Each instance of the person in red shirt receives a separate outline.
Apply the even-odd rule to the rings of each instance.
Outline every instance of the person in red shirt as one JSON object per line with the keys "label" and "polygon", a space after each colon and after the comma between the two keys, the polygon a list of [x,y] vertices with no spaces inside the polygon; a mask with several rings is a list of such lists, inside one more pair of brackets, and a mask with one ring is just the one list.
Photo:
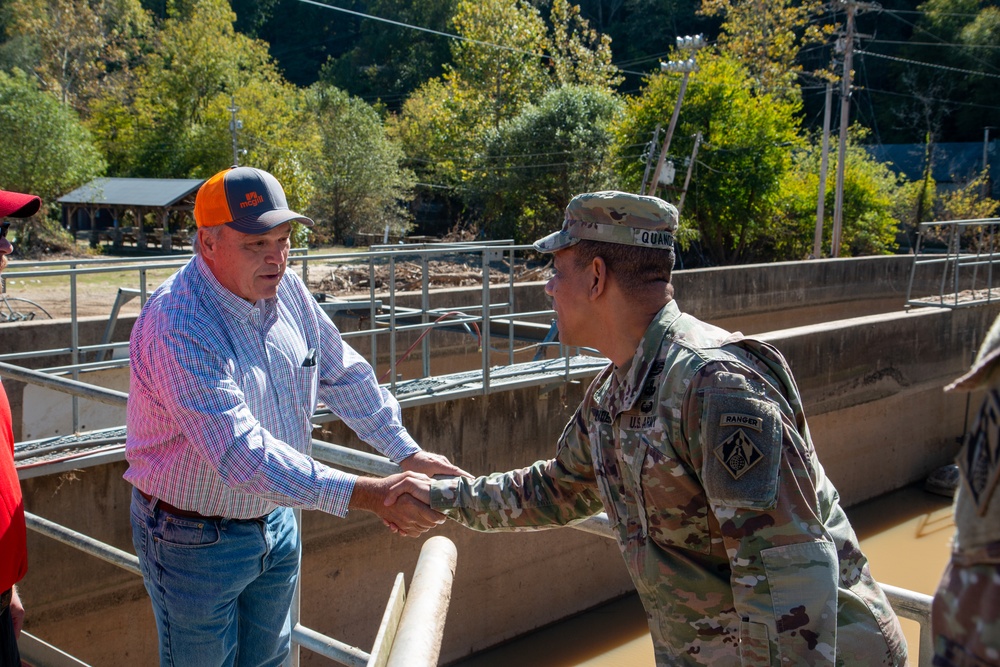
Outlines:
{"label": "person in red shirt", "polygon": [[[0,382],[0,667],[19,667],[21,663],[16,641],[20,633],[24,618],[24,611],[15,586],[25,575],[27,568],[26,531],[23,500],[14,463],[14,443],[11,411],[5,391]],[[9,226],[8,217],[23,218],[33,216],[40,209],[41,201],[37,196],[0,190],[0,273],[7,266],[7,255],[14,250],[7,236]]]}

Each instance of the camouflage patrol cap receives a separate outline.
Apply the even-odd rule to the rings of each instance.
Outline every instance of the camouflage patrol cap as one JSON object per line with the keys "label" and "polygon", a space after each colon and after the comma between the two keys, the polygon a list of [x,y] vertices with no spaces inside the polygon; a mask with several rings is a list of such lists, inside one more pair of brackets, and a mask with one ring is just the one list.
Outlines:
{"label": "camouflage patrol cap", "polygon": [[970,392],[986,385],[996,376],[996,372],[1000,367],[1000,315],[993,323],[984,340],[971,367],[967,372],[945,387],[945,391],[961,391]]}
{"label": "camouflage patrol cap", "polygon": [[533,245],[540,252],[549,253],[570,247],[584,239],[603,242],[654,248],[672,248],[679,215],[675,207],[659,198],[616,191],[604,191],[577,195],[571,200],[566,208],[562,229],[536,241]]}

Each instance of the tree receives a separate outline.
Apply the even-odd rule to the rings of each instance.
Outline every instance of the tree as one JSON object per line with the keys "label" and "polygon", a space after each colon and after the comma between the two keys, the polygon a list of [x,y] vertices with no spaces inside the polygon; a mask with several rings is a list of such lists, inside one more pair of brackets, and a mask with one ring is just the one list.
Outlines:
{"label": "tree", "polygon": [[[327,62],[321,73],[321,79],[364,99],[377,100],[391,110],[398,111],[407,97],[427,80],[440,76],[451,59],[450,42],[446,37],[374,20],[366,20],[359,23],[355,44],[349,51]],[[443,32],[447,31],[458,0],[371,0],[366,11],[375,16],[389,18],[396,22]]]}
{"label": "tree", "polygon": [[505,120],[511,118],[527,103],[537,99],[550,85],[546,69],[541,58],[547,51],[546,28],[542,17],[534,7],[522,0],[460,0],[452,20],[456,31],[466,39],[452,45],[453,61],[446,78],[478,99],[480,110],[489,126],[495,129]]}
{"label": "tree", "polygon": [[[897,238],[905,218],[918,205],[922,183],[911,183],[896,175],[886,164],[878,162],[860,143],[867,137],[862,127],[854,126],[848,141],[848,153],[845,171],[840,256],[852,256],[886,254],[894,252],[897,246]],[[775,224],[768,242],[771,260],[800,260],[812,255],[816,220],[821,150],[817,141],[794,152],[792,165],[782,180],[779,199],[775,208]],[[824,254],[829,256],[833,222],[832,217],[835,195],[836,156],[832,157],[825,189],[824,208],[826,212],[821,246]]]}
{"label": "tree", "polygon": [[[61,103],[53,94],[38,89],[36,83],[19,69],[10,73],[0,72],[0,134],[4,139],[0,144],[0,188],[37,194],[47,203],[103,173],[105,165],[89,133],[81,123],[75,111]],[[43,248],[51,242],[58,225],[46,222],[41,215],[18,229],[18,249],[22,254]]]}
{"label": "tree", "polygon": [[320,138],[318,149],[310,160],[314,175],[314,195],[307,210],[317,223],[313,232],[319,242],[330,240],[343,241],[356,232],[380,233],[387,227],[395,233],[405,232],[409,227],[409,216],[404,203],[410,198],[413,181],[412,173],[400,166],[404,156],[401,148],[387,137],[377,111],[366,103],[328,84],[318,83],[312,86],[307,96],[306,112],[314,123],[313,130]]}
{"label": "tree", "polygon": [[756,0],[749,2],[738,0],[703,0],[701,12],[707,16],[723,16],[718,48],[739,60],[750,73],[752,81],[763,90],[776,95],[800,95],[796,80],[802,70],[798,55],[803,47],[824,41],[833,29],[832,25],[823,26],[814,21],[823,13],[823,3],[818,0]]}
{"label": "tree", "polygon": [[567,0],[553,0],[549,20],[552,27],[551,48],[554,56],[551,60],[553,77],[558,85],[581,84],[599,86],[613,91],[624,79],[612,63],[611,42],[610,38],[595,31],[581,15],[579,5],[570,5]]}
{"label": "tree", "polygon": [[[671,146],[672,158],[679,161],[691,152],[694,134],[701,132],[703,138],[692,183],[681,214],[680,246],[699,255],[697,262],[715,265],[768,260],[776,208],[783,178],[791,164],[791,151],[802,144],[797,117],[800,106],[796,99],[755,90],[746,84],[749,75],[744,65],[730,56],[705,50],[699,54],[700,71],[691,76]],[[616,129],[617,170],[623,190],[638,191],[645,165],[637,158],[638,148],[649,140],[655,125],[670,117],[681,85],[676,76],[657,74],[650,77],[640,96],[630,100],[622,123]],[[680,196],[676,186],[663,196],[676,199]]]}
{"label": "tree", "polygon": [[140,55],[140,41],[147,35],[151,25],[150,17],[142,9],[138,0],[13,0],[7,4],[7,36],[25,41],[27,50],[33,55],[31,67],[45,88],[86,116],[90,101],[109,88],[125,85],[130,70]]}
{"label": "tree", "polygon": [[560,23],[550,35],[540,12],[523,0],[459,1],[453,21],[456,31],[466,39],[452,44],[452,62],[440,78],[427,81],[405,102],[399,115],[389,123],[392,134],[399,139],[420,182],[427,185],[419,190],[421,201],[435,199],[452,210],[477,205],[478,187],[470,182],[482,182],[484,169],[492,168],[481,161],[490,149],[486,145],[502,126],[561,82],[591,84],[607,89],[618,81],[617,69],[611,64],[607,40],[593,32],[579,14],[579,9],[559,0],[553,4],[553,19]]}
{"label": "tree", "polygon": [[517,117],[505,123],[488,138],[480,177],[469,183],[487,236],[491,238],[513,238],[520,243],[533,240],[562,218],[562,212],[572,196],[582,192],[612,188],[615,183],[611,159],[613,136],[611,128],[624,103],[601,86],[565,86],[549,91],[538,104],[526,106]]}
{"label": "tree", "polygon": [[126,95],[104,97],[95,104],[90,124],[101,138],[101,144],[116,175],[165,178],[206,177],[233,163],[230,107],[235,101],[243,126],[238,135],[242,147],[249,151],[240,161],[264,168],[277,166],[274,175],[295,181],[298,170],[295,153],[307,139],[295,133],[295,114],[301,95],[280,76],[264,43],[234,32],[235,16],[225,0],[193,0],[171,4],[172,9],[156,37],[156,47],[136,70],[135,84]]}

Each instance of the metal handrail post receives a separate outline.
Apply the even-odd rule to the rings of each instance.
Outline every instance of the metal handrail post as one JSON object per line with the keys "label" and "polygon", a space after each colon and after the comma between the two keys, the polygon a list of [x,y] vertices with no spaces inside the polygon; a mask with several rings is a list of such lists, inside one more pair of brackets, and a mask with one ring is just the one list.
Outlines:
{"label": "metal handrail post", "polygon": [[[295,508],[293,512],[294,520],[298,529],[300,550],[299,551],[296,581],[289,611],[290,627],[294,628],[300,626],[301,610],[302,572],[301,552],[302,538],[302,518],[301,509]],[[283,667],[299,667],[300,659],[299,642],[292,636],[289,655],[283,663]]]}
{"label": "metal handrail post", "polygon": [[[421,323],[425,325],[429,322],[429,316],[428,312],[430,308],[429,286],[428,263],[428,256],[426,252],[422,252],[420,256],[422,272],[421,281]],[[430,336],[424,336],[422,343],[422,378],[430,377]]]}
{"label": "metal handrail post", "polygon": [[917,622],[919,626],[919,656],[918,667],[931,667],[934,654],[933,636],[931,631],[930,620],[933,597],[929,595],[886,584],[880,583],[882,589],[897,615]]}
{"label": "metal handrail post", "polygon": [[482,308],[481,312],[482,322],[482,329],[480,333],[482,352],[482,393],[487,396],[490,392],[490,357],[491,339],[490,335],[491,323],[490,296],[489,249],[483,248],[481,252],[483,277],[482,296]]}
{"label": "metal handrail post", "polygon": [[389,259],[389,289],[390,311],[389,317],[390,323],[389,349],[390,383],[391,391],[395,393],[397,382],[397,361],[396,354],[397,350],[396,341],[395,272],[395,254],[390,254]]}
{"label": "metal handrail post", "polygon": [[432,667],[438,664],[446,617],[449,606],[457,559],[457,550],[453,542],[441,535],[429,538],[422,546],[409,591],[386,667]]}
{"label": "metal handrail post", "polygon": [[[77,305],[77,275],[74,271],[70,276],[71,320],[71,363],[75,366],[80,363],[79,348],[79,326]],[[79,403],[77,395],[73,395],[71,399],[71,404],[72,426],[74,432],[79,431]],[[79,371],[74,369],[72,375],[74,380],[79,380]],[[76,265],[71,263],[70,270],[76,269]]]}
{"label": "metal handrail post", "polygon": [[514,352],[514,316],[516,312],[514,282],[514,265],[515,257],[513,247],[509,251],[509,259],[508,264],[509,268],[508,275],[508,299],[507,297],[509,318],[508,325],[508,343],[509,353],[508,357],[510,366],[515,363]]}

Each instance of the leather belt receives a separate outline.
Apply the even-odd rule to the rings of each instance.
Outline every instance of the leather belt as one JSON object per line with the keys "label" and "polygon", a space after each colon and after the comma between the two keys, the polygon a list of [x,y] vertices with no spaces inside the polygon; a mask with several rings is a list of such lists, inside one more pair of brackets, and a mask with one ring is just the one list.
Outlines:
{"label": "leather belt", "polygon": [[[171,505],[160,499],[156,499],[154,507],[158,507],[162,510],[175,515],[187,518],[207,520],[224,520],[226,517],[216,516],[207,516],[193,511],[181,509]],[[139,493],[147,502],[153,500],[153,497],[140,490]]]}

